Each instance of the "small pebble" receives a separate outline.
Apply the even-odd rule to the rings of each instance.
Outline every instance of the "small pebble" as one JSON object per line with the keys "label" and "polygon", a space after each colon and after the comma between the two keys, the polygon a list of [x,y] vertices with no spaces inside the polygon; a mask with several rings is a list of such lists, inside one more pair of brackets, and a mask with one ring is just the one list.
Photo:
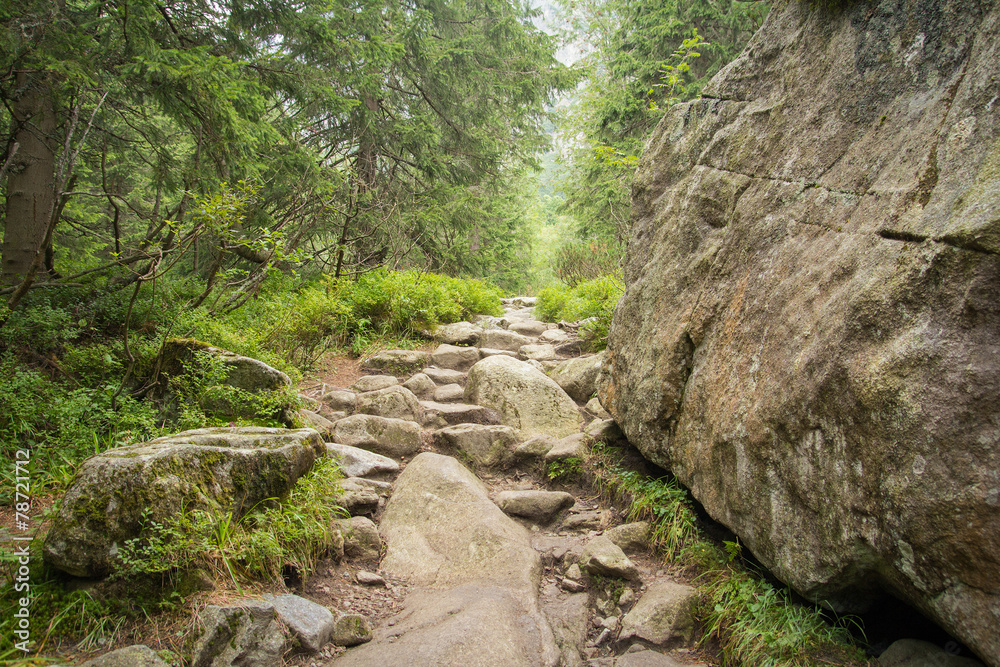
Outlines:
{"label": "small pebble", "polygon": [[585,590],[585,586],[580,582],[569,579],[563,579],[558,581],[558,586],[564,590],[571,593],[578,593]]}

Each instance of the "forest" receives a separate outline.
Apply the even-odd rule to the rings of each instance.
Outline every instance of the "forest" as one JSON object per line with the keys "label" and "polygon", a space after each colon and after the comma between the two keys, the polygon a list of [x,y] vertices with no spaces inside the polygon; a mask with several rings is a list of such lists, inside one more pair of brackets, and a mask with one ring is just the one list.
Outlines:
{"label": "forest", "polygon": [[[170,336],[205,338],[299,373],[329,348],[361,352],[375,338],[413,338],[420,328],[461,318],[498,294],[549,292],[551,317],[609,317],[621,285],[618,275],[627,237],[629,180],[645,138],[670,103],[696,96],[705,80],[736,55],[767,14],[765,3],[591,0],[538,10],[517,1],[333,2],[107,2],[34,0],[2,9],[0,116],[3,231],[0,320],[4,402],[0,431],[7,446],[67,437],[110,444],[136,420],[149,435],[157,407],[143,400],[156,378],[156,352]],[[61,395],[70,414],[59,418],[16,408],[25,391]],[[457,306],[449,279],[470,279],[478,300]],[[563,44],[585,54],[571,65],[560,63],[555,54]]]}
{"label": "forest", "polygon": [[[670,105],[698,97],[707,80],[738,55],[768,14],[768,3],[731,0],[562,0],[555,6],[508,0],[26,0],[0,6],[0,217],[0,449],[5,479],[0,501],[8,511],[15,506],[16,452],[31,451],[31,492],[48,513],[87,457],[114,448],[202,426],[283,425],[277,406],[301,407],[294,391],[254,400],[256,416],[213,412],[206,397],[219,378],[210,361],[165,381],[163,350],[170,339],[193,339],[264,361],[299,382],[330,356],[364,358],[382,349],[426,346],[426,331],[479,314],[501,315],[501,297],[538,295],[538,312],[551,322],[588,320],[590,351],[602,349],[623,283],[622,263],[629,237],[631,180],[647,137]],[[65,589],[38,557],[32,559],[36,617],[48,619],[37,650],[92,651],[125,622],[182,607],[178,597],[117,604]],[[649,492],[651,517],[670,493],[624,474],[618,483],[637,497]],[[748,608],[747,591],[782,600],[773,588],[740,578],[720,583]],[[11,643],[12,619],[3,618],[0,660],[21,656]],[[4,550],[5,600],[13,600],[14,556]],[[742,619],[729,606],[717,612],[717,629],[736,627]]]}

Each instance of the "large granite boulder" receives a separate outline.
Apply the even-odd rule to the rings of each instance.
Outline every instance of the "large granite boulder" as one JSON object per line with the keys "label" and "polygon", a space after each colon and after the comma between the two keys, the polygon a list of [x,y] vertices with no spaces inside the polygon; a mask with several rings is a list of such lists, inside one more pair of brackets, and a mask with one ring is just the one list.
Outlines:
{"label": "large granite boulder", "polygon": [[995,667],[1000,663],[1000,430],[1000,112],[1000,6],[985,1],[889,0],[879,3],[779,2],[741,56],[710,81],[702,98],[667,111],[649,142],[635,179],[632,234],[626,259],[626,291],[616,310],[608,347],[611,380],[600,389],[601,401],[644,455],[675,473],[714,518],[729,526],[773,573],[807,597],[840,609],[858,609],[887,590],[919,607]]}
{"label": "large granite boulder", "polygon": [[302,475],[310,471],[316,458],[326,455],[326,447],[318,433],[311,429],[290,430],[252,427],[199,429],[107,451],[85,460],[64,496],[44,544],[44,558],[55,567],[75,576],[92,577],[108,575],[125,540],[139,536],[148,523],[176,517],[184,510],[204,509],[231,512],[238,518],[262,500],[285,495]]}
{"label": "large granite boulder", "polygon": [[495,409],[501,414],[501,422],[520,431],[523,438],[544,434],[559,438],[578,432],[581,424],[581,417],[573,400],[550,378],[527,363],[506,356],[498,355],[481,360],[470,369],[465,395],[467,401]]}

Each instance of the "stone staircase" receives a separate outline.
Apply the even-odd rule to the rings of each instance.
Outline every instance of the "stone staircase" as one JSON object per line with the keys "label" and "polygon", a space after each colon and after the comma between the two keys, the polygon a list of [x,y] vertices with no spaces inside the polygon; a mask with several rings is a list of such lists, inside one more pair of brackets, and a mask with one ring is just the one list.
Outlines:
{"label": "stone staircase", "polygon": [[[583,355],[574,324],[546,324],[535,319],[532,299],[523,297],[506,302],[506,315],[439,327],[433,334],[439,345],[434,351],[390,350],[365,361],[368,374],[348,388],[326,387],[306,398],[310,408],[301,415],[322,437],[327,455],[338,459],[346,475],[339,502],[352,516],[334,523],[343,541],[329,570],[350,578],[334,595],[327,586],[207,607],[201,615],[203,630],[193,645],[193,667],[227,667],[231,665],[388,666],[401,665],[470,667],[704,665],[695,646],[695,589],[675,580],[647,548],[647,523],[615,525],[617,513],[597,500],[547,488],[546,466],[571,468],[596,440],[617,441],[623,436],[593,397],[603,355]],[[83,663],[89,667],[164,664],[146,647],[132,646]],[[394,613],[365,614],[366,603],[375,600]]]}
{"label": "stone staircase", "polygon": [[[584,456],[591,441],[622,436],[596,402],[590,403],[602,357],[580,357],[580,341],[574,330],[535,320],[531,299],[521,298],[507,303],[505,316],[439,327],[434,338],[441,344],[433,352],[385,351],[366,362],[373,375],[361,378],[349,389],[331,388],[317,396],[315,427],[336,443],[327,446],[358,479],[347,479],[345,499],[351,511],[377,518],[384,551],[378,575],[408,586],[401,613],[373,628],[372,639],[320,664],[352,666],[416,665],[495,666],[532,665],[699,665],[693,659],[695,589],[670,579],[647,549],[648,524],[611,525],[617,513],[592,501],[544,488],[543,465]],[[371,477],[392,481],[392,490],[381,489],[381,507],[359,500]]]}

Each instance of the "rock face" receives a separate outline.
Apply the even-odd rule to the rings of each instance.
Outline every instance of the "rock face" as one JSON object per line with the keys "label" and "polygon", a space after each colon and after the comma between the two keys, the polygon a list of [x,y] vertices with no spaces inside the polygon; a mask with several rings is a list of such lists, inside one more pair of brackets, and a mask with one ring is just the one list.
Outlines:
{"label": "rock face", "polygon": [[823,9],[806,2],[779,3],[741,56],[712,79],[701,99],[671,108],[651,138],[634,183],[633,228],[626,263],[626,293],[617,308],[609,342],[610,379],[600,390],[601,401],[636,446],[651,460],[672,470],[713,517],[730,527],[775,574],[808,598],[855,610],[886,589],[916,605],[996,667],[1000,660],[1000,453],[997,416],[1000,391],[1000,85],[1000,10],[994,2],[889,1]]}
{"label": "rock face", "polygon": [[86,460],[65,495],[44,544],[44,559],[59,569],[76,576],[94,577],[109,574],[120,544],[140,534],[147,521],[162,521],[177,515],[184,509],[221,509],[232,512],[238,517],[262,500],[287,494],[299,477],[309,471],[317,457],[326,455],[326,448],[318,433],[311,429],[288,430],[268,428],[242,427],[197,429],[135,445],[110,450]]}
{"label": "rock face", "polygon": [[496,409],[502,416],[502,423],[519,430],[524,438],[542,434],[561,437],[579,432],[580,416],[574,402],[553,380],[528,364],[512,358],[498,355],[481,360],[470,370],[465,396],[468,401]]}

